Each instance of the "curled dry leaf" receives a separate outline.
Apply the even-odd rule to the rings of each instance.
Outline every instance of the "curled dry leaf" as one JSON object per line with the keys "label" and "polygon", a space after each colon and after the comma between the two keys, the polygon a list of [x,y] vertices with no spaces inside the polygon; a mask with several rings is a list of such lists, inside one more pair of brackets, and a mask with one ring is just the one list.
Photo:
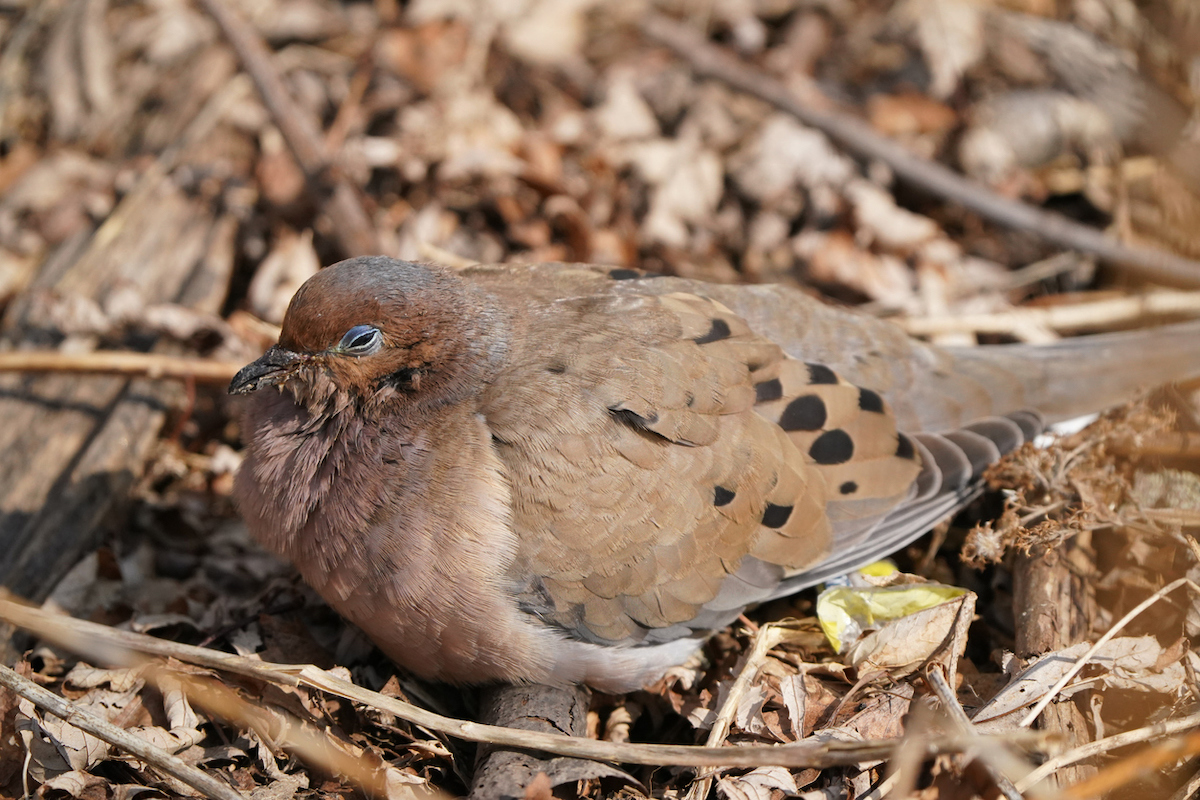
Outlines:
{"label": "curled dry leaf", "polygon": [[965,0],[905,0],[892,13],[897,20],[911,29],[932,75],[930,94],[939,99],[949,97],[957,88],[964,73],[980,61],[984,54],[984,4]]}
{"label": "curled dry leaf", "polygon": [[247,301],[253,313],[261,319],[276,324],[281,323],[291,297],[306,280],[316,274],[320,266],[320,260],[313,247],[311,229],[298,234],[287,231],[281,235],[276,245],[259,266],[251,282],[247,295]]}
{"label": "curled dry leaf", "polygon": [[840,187],[859,173],[854,163],[833,146],[825,135],[803,125],[786,115],[774,114],[762,123],[761,130],[729,159],[731,175],[738,190],[746,198],[766,206],[779,202],[798,188],[812,189],[821,186]]}
{"label": "curled dry leaf", "polygon": [[722,777],[716,784],[717,795],[725,800],[773,800],[780,793],[786,797],[795,796],[799,793],[796,782],[789,770],[782,767],[760,767],[740,776]]}
{"label": "curled dry leaf", "polygon": [[[1094,688],[1098,685],[1130,691],[1147,691],[1173,695],[1186,690],[1188,683],[1187,673],[1200,665],[1200,657],[1190,651],[1177,654],[1174,660],[1166,664],[1162,663],[1165,651],[1153,636],[1115,638],[1105,644],[1089,661],[1089,672],[1063,691],[1062,696],[1067,697],[1080,690]],[[989,723],[993,728],[1005,729],[1014,726],[1020,719],[1018,712],[1035,704],[1058,682],[1093,645],[1086,641],[1067,648],[1040,656],[1025,667],[972,718],[976,724]]]}
{"label": "curled dry leaf", "polygon": [[934,660],[946,664],[949,675],[953,675],[966,645],[966,631],[974,612],[975,604],[975,593],[967,592],[960,597],[890,621],[859,639],[847,650],[847,659],[863,674],[881,670],[895,676],[906,675]]}
{"label": "curled dry leaf", "polygon": [[1065,154],[1077,150],[1088,152],[1110,150],[1117,144],[1111,122],[1101,107],[1091,101],[1078,98],[1064,92],[1047,90],[1025,91],[1012,92],[986,99],[973,110],[971,124],[959,143],[959,160],[967,174],[988,184],[1001,184],[1014,178],[1019,171],[1044,165]]}

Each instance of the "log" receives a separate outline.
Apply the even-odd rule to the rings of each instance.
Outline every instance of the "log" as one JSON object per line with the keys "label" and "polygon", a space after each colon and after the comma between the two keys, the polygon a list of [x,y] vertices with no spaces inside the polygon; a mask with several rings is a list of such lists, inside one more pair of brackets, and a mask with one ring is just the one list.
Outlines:
{"label": "log", "polygon": [[[0,454],[0,584],[31,601],[42,601],[69,568],[98,544],[105,522],[126,503],[128,491],[143,471],[170,408],[181,397],[179,386],[142,379],[51,374],[38,376],[2,375],[0,384]],[[45,261],[30,288],[10,306],[0,327],[5,347],[44,346],[55,336],[32,316],[32,293],[50,291],[59,296],[79,295],[100,303],[114,290],[129,283],[139,288],[147,303],[175,302],[212,313],[220,310],[232,265],[233,220],[215,219],[208,203],[187,197],[163,172],[151,169],[143,181],[93,234],[62,245]],[[7,663],[14,655],[7,631],[0,631],[6,644],[3,656]],[[228,253],[227,259],[213,258],[214,253]]]}
{"label": "log", "polygon": [[[1095,571],[1077,537],[1051,550],[1039,549],[1027,555],[1018,555],[1014,570],[1015,647],[1017,656],[1026,660],[1085,641],[1094,615],[1094,600],[1083,576]],[[1070,749],[1091,742],[1090,727],[1085,716],[1073,700],[1052,703],[1042,712],[1036,725],[1039,729],[1060,734],[1065,748]],[[1095,775],[1095,767],[1080,764],[1066,767],[1055,774],[1060,789]]]}

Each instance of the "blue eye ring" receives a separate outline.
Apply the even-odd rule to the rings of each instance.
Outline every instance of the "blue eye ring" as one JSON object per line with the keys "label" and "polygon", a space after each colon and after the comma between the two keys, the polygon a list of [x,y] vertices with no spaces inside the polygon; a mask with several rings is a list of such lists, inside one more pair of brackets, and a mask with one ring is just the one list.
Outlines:
{"label": "blue eye ring", "polygon": [[372,325],[358,325],[353,327],[343,336],[336,349],[340,352],[356,356],[372,355],[380,350],[382,346],[382,333]]}

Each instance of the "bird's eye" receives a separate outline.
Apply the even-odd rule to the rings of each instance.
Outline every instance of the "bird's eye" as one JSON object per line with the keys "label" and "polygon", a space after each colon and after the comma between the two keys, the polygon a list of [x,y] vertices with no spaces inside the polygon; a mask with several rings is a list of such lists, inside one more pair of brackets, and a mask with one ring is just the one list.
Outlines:
{"label": "bird's eye", "polygon": [[339,350],[348,354],[357,356],[370,355],[378,352],[382,345],[382,335],[378,329],[369,325],[359,325],[350,329],[342,338],[338,346]]}

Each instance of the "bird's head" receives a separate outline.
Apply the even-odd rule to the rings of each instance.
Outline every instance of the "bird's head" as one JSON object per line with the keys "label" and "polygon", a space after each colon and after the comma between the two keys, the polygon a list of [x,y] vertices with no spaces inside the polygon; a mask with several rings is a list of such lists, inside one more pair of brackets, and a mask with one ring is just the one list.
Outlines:
{"label": "bird's head", "polygon": [[341,262],[320,271],[297,291],[285,314],[279,343],[236,374],[229,387],[230,394],[248,394],[272,386],[291,393],[298,404],[314,412],[336,400],[368,411],[394,401],[420,405],[450,402],[476,390],[491,366],[502,355],[504,336],[500,316],[484,295],[445,269],[379,257],[362,257]]}

